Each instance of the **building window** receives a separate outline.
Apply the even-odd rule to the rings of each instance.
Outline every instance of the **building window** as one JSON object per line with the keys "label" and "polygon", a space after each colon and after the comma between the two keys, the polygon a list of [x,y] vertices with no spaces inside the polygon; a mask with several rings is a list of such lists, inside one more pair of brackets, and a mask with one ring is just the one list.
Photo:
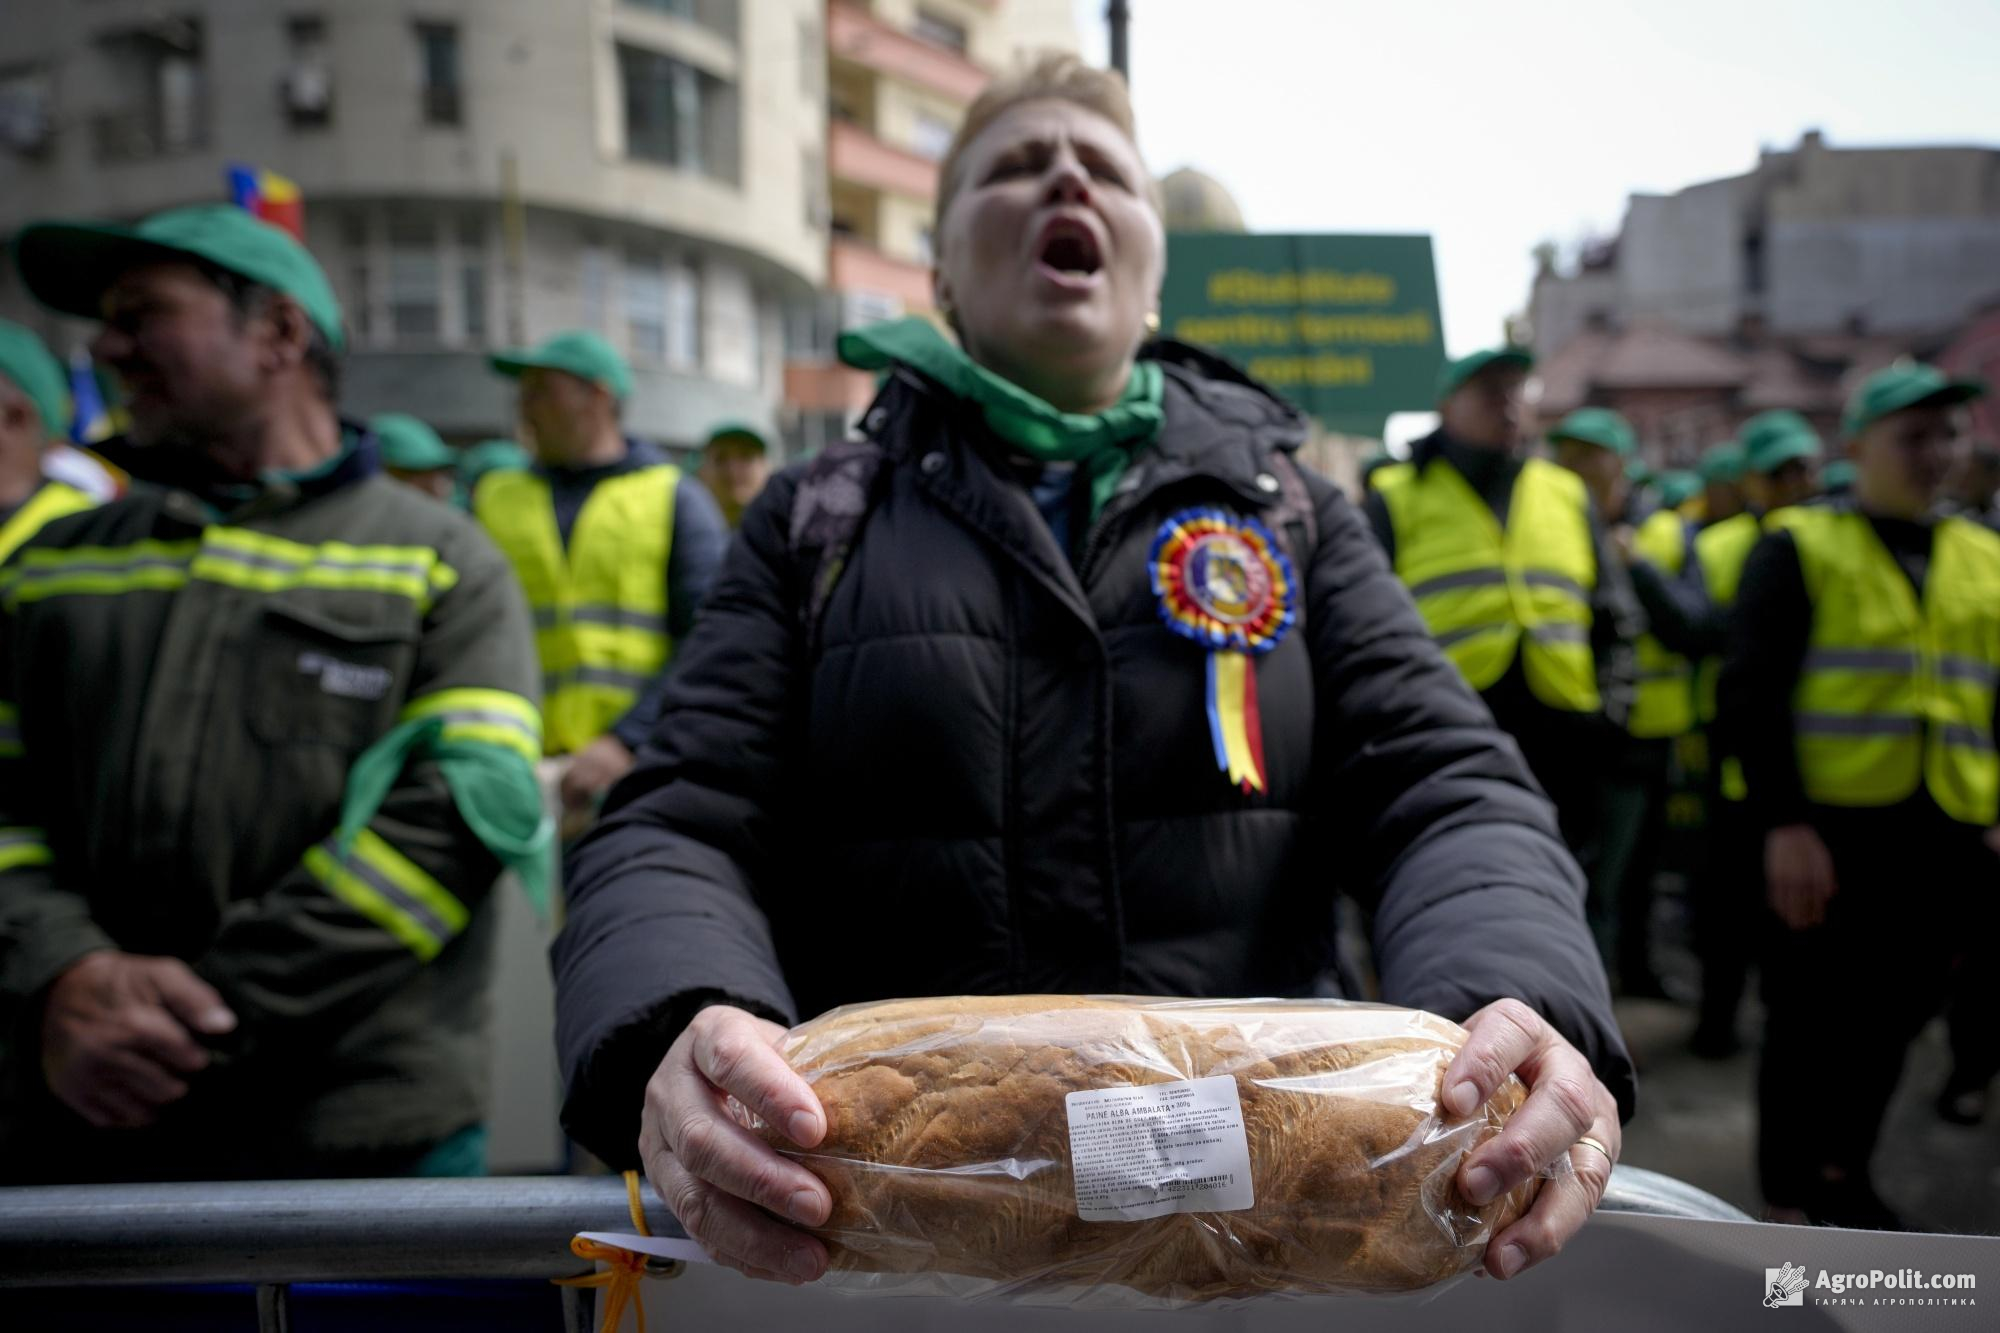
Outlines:
{"label": "building window", "polygon": [[425,124],[440,126],[458,126],[461,122],[462,98],[458,28],[453,24],[420,23],[416,25],[422,89],[422,119]]}
{"label": "building window", "polygon": [[374,309],[373,272],[369,260],[371,247],[365,215],[358,213],[343,214],[341,225],[342,246],[347,258],[346,271],[347,292],[343,307],[358,341],[365,343],[372,341],[377,331]]}
{"label": "building window", "polygon": [[43,66],[0,71],[0,149],[22,157],[37,157],[46,152],[52,141],[51,97],[52,85],[49,71]]}
{"label": "building window", "polygon": [[201,20],[191,17],[163,18],[143,28],[108,34],[97,45],[108,70],[107,86],[121,91],[124,101],[95,119],[96,155],[103,162],[133,161],[196,150],[205,146],[207,135],[207,99]]}
{"label": "building window", "polygon": [[911,30],[913,35],[922,40],[949,49],[962,55],[968,51],[968,32],[963,24],[930,11],[919,9],[915,15]]}
{"label": "building window", "polygon": [[609,324],[612,275],[611,255],[601,246],[588,243],[580,255],[580,289],[583,326],[593,331],[604,332]]}
{"label": "building window", "polygon": [[661,261],[657,256],[627,256],[622,286],[626,326],[631,357],[636,361],[657,364],[665,359],[667,310],[666,286]]}
{"label": "building window", "polygon": [[691,262],[676,260],[667,264],[665,290],[666,303],[665,360],[670,368],[690,371],[697,370],[701,364],[701,329],[700,274]]}
{"label": "building window", "polygon": [[955,126],[950,120],[924,112],[917,112],[912,126],[911,147],[917,154],[933,161],[941,160],[949,149],[955,134]]}
{"label": "building window", "polygon": [[438,342],[442,334],[442,290],[444,274],[439,254],[435,225],[427,220],[395,220],[389,227],[388,278],[389,332],[398,343]]}
{"label": "building window", "polygon": [[699,25],[734,42],[738,33],[740,0],[623,0],[628,5],[661,13]]}
{"label": "building window", "polygon": [[934,238],[934,229],[928,225],[919,230],[916,237],[914,249],[917,262],[926,266],[933,265],[935,261]]}
{"label": "building window", "polygon": [[738,179],[736,87],[662,53],[622,44],[618,48],[628,157],[734,182]]}
{"label": "building window", "polygon": [[324,128],[332,122],[332,76],[325,21],[319,17],[301,16],[287,22],[288,61],[281,79],[280,95],[284,113],[294,129]]}
{"label": "building window", "polygon": [[460,325],[463,338],[471,343],[482,343],[487,339],[488,323],[488,307],[486,238],[484,228],[475,221],[466,221],[459,234]]}

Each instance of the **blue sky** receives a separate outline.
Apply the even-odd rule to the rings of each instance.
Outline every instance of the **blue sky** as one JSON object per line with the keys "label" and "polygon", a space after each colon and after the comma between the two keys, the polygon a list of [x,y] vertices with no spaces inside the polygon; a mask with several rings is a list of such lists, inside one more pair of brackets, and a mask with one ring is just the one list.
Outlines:
{"label": "blue sky", "polygon": [[[1615,231],[1630,192],[1661,192],[1750,169],[1761,147],[1792,147],[1806,129],[1819,128],[1833,147],[1965,142],[2000,148],[2000,3],[1995,0],[1814,0],[1692,0],[1636,5],[1587,0],[1526,0],[1511,5],[1454,0],[1132,0],[1133,84],[1143,151],[1156,172],[1190,164],[1223,181],[1256,231],[1431,232],[1436,243],[1448,351],[1455,355],[1498,341],[1504,316],[1525,304],[1534,244]],[[1104,0],[1073,0],[1086,56],[1105,60]]]}

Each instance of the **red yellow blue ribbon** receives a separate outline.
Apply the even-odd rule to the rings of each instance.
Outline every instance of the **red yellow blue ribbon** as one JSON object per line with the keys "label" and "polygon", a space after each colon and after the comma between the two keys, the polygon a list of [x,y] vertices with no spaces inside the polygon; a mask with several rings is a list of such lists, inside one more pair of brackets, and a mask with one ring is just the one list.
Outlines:
{"label": "red yellow blue ribbon", "polygon": [[1296,586],[1291,564],[1262,522],[1203,507],[1180,512],[1163,523],[1149,554],[1151,580],[1164,622],[1175,632],[1207,648],[1205,704],[1215,762],[1230,783],[1247,794],[1268,789],[1254,658],[1276,647],[1295,620]]}

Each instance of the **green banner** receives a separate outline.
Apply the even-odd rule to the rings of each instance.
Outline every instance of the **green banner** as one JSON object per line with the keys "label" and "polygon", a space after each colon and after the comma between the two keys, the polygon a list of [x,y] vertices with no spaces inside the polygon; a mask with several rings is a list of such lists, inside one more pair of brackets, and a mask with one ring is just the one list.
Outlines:
{"label": "green banner", "polygon": [[1425,236],[1288,235],[1180,233],[1168,237],[1168,264],[1162,297],[1162,333],[1223,355],[1335,431],[1380,437],[1382,421],[1393,411],[1431,411],[1443,350],[1431,239]]}

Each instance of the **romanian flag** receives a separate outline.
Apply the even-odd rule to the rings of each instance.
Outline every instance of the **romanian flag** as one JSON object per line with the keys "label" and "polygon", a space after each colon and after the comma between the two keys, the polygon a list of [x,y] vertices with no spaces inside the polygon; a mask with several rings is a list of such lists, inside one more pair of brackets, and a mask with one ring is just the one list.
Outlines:
{"label": "romanian flag", "polygon": [[227,169],[228,181],[234,203],[260,219],[281,228],[300,240],[304,240],[303,200],[298,186],[289,179],[270,171],[240,164],[230,164]]}
{"label": "romanian flag", "polygon": [[117,428],[107,408],[100,384],[91,361],[85,356],[77,356],[71,362],[69,373],[73,412],[69,435],[71,442],[80,445],[95,444],[115,433]]}

